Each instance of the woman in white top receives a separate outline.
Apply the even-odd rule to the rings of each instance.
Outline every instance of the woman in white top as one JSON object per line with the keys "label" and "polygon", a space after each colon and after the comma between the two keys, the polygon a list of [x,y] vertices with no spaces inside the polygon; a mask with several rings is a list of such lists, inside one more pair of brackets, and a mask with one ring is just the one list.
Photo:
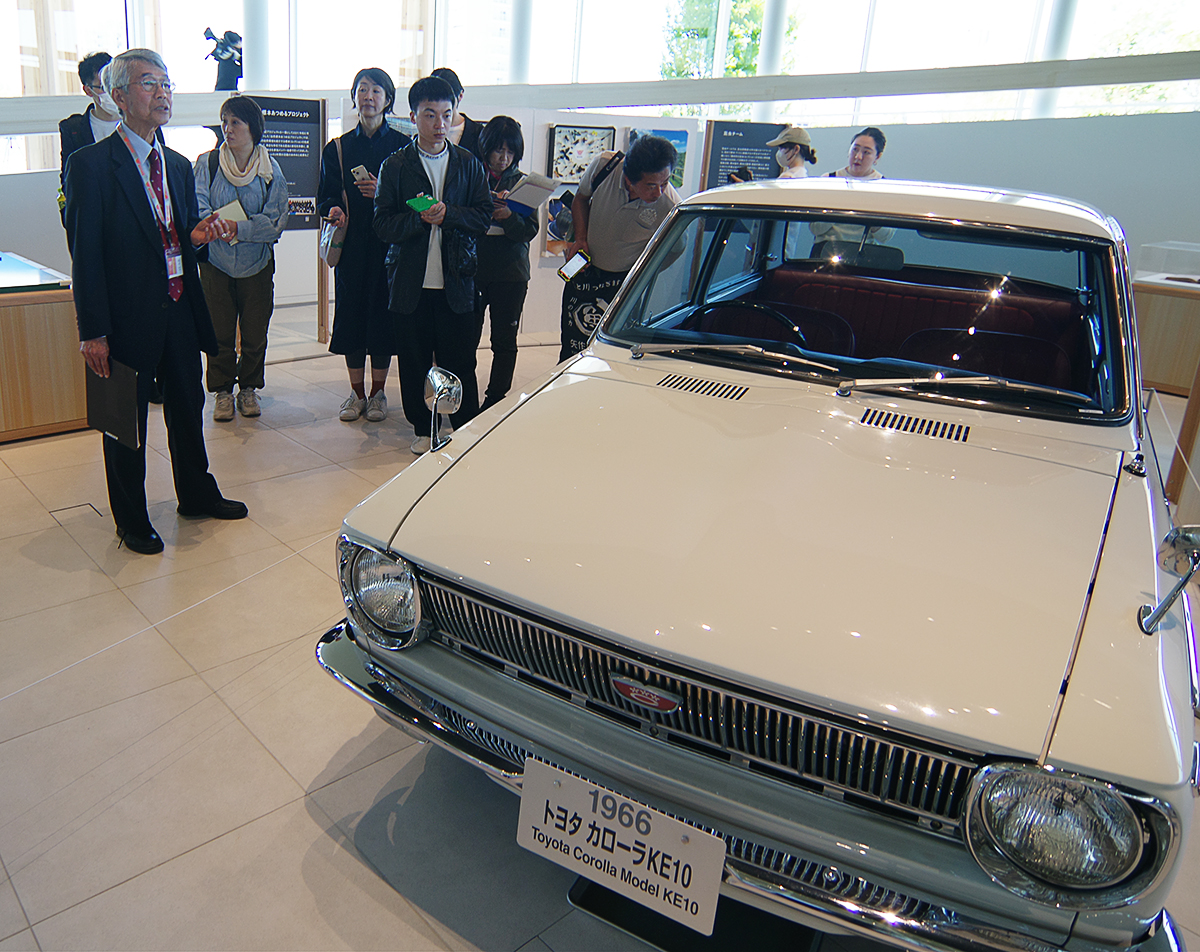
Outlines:
{"label": "woman in white top", "polygon": [[788,125],[784,127],[778,136],[765,144],[769,147],[777,146],[776,159],[782,170],[779,179],[800,178],[808,177],[805,163],[816,165],[817,157],[811,145],[811,139],[806,130],[801,127]]}
{"label": "woman in white top", "polygon": [[[884,176],[874,167],[886,145],[886,138],[883,132],[875,127],[867,127],[857,134],[852,141],[846,166],[834,172],[827,173],[827,177],[840,177],[862,182],[877,180]],[[863,226],[842,223],[814,222],[808,226],[817,240],[811,255],[817,257],[822,256],[822,244],[829,241],[863,243]],[[884,244],[894,235],[894,229],[875,226],[868,229],[865,244]]]}
{"label": "woman in white top", "polygon": [[884,176],[874,167],[886,148],[886,138],[883,132],[875,127],[867,127],[857,134],[852,141],[848,158],[848,164],[842,169],[829,173],[827,177],[841,177],[865,180],[875,180]]}

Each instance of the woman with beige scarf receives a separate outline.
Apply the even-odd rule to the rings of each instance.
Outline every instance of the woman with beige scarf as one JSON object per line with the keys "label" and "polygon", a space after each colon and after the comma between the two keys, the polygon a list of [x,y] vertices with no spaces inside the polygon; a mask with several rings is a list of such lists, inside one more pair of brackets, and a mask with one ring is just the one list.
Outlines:
{"label": "woman with beige scarf", "polygon": [[[220,351],[207,359],[206,389],[215,394],[214,421],[226,422],[234,419],[234,384],[239,386],[235,407],[244,417],[257,417],[262,413],[256,392],[263,387],[268,326],[273,310],[274,245],[284,229],[289,204],[285,175],[260,142],[263,132],[262,110],[253,99],[238,95],[224,102],[220,113],[225,140],[218,150],[200,155],[195,164],[196,193],[202,217],[216,210],[224,220],[236,221],[237,231],[226,243],[212,242],[207,262],[200,263],[201,279]],[[235,347],[240,326],[240,356]]]}

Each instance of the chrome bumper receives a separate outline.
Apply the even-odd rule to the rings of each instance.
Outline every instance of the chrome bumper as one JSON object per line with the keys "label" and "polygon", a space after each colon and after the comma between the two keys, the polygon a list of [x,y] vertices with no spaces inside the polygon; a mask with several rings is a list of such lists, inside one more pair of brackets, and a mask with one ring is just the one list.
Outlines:
{"label": "chrome bumper", "polygon": [[[919,917],[903,917],[860,904],[793,880],[784,885],[747,870],[743,865],[727,858],[721,892],[783,916],[826,923],[833,930],[847,932],[915,952],[1051,952],[1061,947],[1030,936],[967,918],[945,908],[931,907]],[[369,672],[367,656],[351,640],[348,623],[344,620],[325,634],[316,647],[317,662],[341,684],[371,704],[385,720],[419,740],[432,742],[487,774],[490,778],[519,793],[523,776],[506,757],[485,742],[446,723],[444,706],[381,669]],[[1172,919],[1164,908],[1151,925],[1140,943],[1119,948],[1132,952],[1181,952],[1184,948]],[[1063,948],[1077,952],[1114,952],[1118,947],[1069,940]]]}

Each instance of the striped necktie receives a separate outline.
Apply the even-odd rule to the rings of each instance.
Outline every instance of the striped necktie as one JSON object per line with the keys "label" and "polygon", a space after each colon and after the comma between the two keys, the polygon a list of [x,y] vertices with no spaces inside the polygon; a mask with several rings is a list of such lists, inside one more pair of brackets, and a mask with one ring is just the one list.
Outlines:
{"label": "striped necktie", "polygon": [[[160,207],[163,211],[163,216],[156,216],[164,248],[164,253],[168,256],[181,253],[181,248],[172,216],[169,232],[162,220],[166,212],[166,202],[163,185],[162,162],[157,149],[152,147],[149,158],[151,184]],[[169,277],[168,292],[172,300],[178,301],[182,295],[183,285],[181,276]]]}

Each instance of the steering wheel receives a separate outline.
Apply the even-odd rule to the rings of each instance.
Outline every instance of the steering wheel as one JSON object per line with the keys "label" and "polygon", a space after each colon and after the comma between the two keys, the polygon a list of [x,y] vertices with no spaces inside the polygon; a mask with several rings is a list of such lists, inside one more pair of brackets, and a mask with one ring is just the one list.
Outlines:
{"label": "steering wheel", "polygon": [[786,327],[793,337],[803,346],[807,346],[806,339],[796,323],[774,308],[759,302],[733,299],[728,301],[713,301],[702,305],[692,312],[689,321],[697,320],[710,311],[722,308],[739,308],[756,311],[765,314]]}

